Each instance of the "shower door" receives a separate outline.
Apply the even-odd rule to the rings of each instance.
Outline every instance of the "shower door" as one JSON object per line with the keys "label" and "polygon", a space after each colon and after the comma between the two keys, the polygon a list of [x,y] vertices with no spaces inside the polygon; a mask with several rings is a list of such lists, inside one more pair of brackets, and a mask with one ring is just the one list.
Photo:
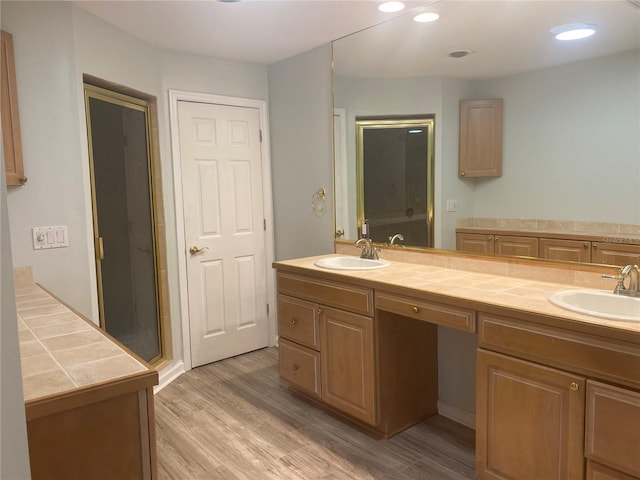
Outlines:
{"label": "shower door", "polygon": [[433,247],[433,213],[434,193],[433,170],[434,138],[434,118],[412,118],[356,119],[356,143],[358,195],[357,200],[359,230],[366,219],[369,225],[369,236],[374,242],[387,243],[394,234],[401,234],[405,245],[428,247]]}
{"label": "shower door", "polygon": [[85,91],[92,185],[93,215],[100,322],[106,331],[145,360],[153,362],[162,356],[158,298],[158,280],[156,262],[155,218],[152,182],[153,177],[150,159],[148,107],[145,101],[85,84]]}

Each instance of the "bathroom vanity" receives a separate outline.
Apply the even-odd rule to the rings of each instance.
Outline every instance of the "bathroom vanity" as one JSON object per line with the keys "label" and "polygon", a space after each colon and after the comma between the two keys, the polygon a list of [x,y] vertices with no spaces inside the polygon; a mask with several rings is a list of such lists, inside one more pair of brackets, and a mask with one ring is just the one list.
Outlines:
{"label": "bathroom vanity", "polygon": [[570,284],[518,278],[512,275],[487,273],[480,260],[464,260],[467,269],[393,261],[389,267],[370,271],[327,270],[313,264],[320,256],[276,262],[278,284],[278,317],[280,340],[280,375],[288,381],[292,391],[386,438],[437,412],[437,327],[443,327],[478,333],[476,388],[476,461],[478,478],[557,479],[619,479],[640,478],[640,323],[607,320],[575,313],[555,306],[546,299],[551,293],[576,287]]}
{"label": "bathroom vanity", "polygon": [[90,322],[81,317],[32,281],[30,270],[18,269],[23,271],[16,274],[16,299],[18,318],[23,384],[31,474],[34,480],[47,478],[84,480],[100,478],[127,479],[135,480],[156,478],[155,455],[155,429],[153,387],[158,383],[158,375],[156,371]]}

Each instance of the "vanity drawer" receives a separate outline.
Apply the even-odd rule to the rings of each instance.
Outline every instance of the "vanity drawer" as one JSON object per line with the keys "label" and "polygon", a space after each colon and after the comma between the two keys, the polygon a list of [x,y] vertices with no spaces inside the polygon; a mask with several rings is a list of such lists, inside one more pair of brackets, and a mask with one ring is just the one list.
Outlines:
{"label": "vanity drawer", "polygon": [[476,311],[431,302],[427,302],[409,297],[386,293],[376,293],[375,302],[376,309],[395,313],[407,317],[414,318],[431,323],[445,326],[468,332],[476,332]]}
{"label": "vanity drawer", "polygon": [[324,305],[370,316],[373,316],[373,293],[372,289],[351,285],[346,283],[336,282],[282,272],[278,272],[277,278],[278,286],[278,292]]}
{"label": "vanity drawer", "polygon": [[640,476],[640,393],[588,380],[586,392],[586,411],[585,454],[587,458],[636,476]]}
{"label": "vanity drawer", "polygon": [[320,353],[288,341],[285,339],[279,339],[279,370],[280,376],[296,387],[316,396],[320,398],[321,394],[320,379]]}
{"label": "vanity drawer", "polygon": [[640,388],[640,351],[636,344],[591,335],[506,317],[480,313],[478,317],[478,339],[480,348],[491,350],[580,374],[593,378],[610,381],[635,388]]}
{"label": "vanity drawer", "polygon": [[285,337],[315,349],[319,349],[318,331],[319,333],[318,310],[318,304],[282,295],[278,295],[278,332],[281,337]]}

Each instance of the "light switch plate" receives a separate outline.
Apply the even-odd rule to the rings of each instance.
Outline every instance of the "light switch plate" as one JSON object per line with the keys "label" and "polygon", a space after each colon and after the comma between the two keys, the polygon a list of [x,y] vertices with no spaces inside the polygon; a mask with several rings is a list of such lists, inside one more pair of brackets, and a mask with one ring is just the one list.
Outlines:
{"label": "light switch plate", "polygon": [[446,211],[449,212],[455,212],[457,209],[457,200],[453,199],[446,201]]}
{"label": "light switch plate", "polygon": [[49,226],[45,227],[32,227],[33,248],[34,250],[39,249],[47,249],[68,247],[68,239],[67,226]]}

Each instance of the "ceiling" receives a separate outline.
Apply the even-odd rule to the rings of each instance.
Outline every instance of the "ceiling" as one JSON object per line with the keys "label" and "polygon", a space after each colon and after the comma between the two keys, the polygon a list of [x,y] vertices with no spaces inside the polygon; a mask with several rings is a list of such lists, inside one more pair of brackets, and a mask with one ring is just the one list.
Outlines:
{"label": "ceiling", "polygon": [[[406,12],[391,14],[378,12],[377,7],[382,1],[370,0],[243,0],[239,2],[229,3],[213,0],[195,1],[188,0],[170,1],[76,1],[75,4],[124,31],[150,44],[167,50],[268,65],[325,44],[344,36],[401,15]],[[434,4],[434,0],[404,2],[412,7]]]}
{"label": "ceiling", "polygon": [[[349,77],[382,77],[439,76],[476,79],[501,77],[640,48],[640,8],[627,0],[567,0],[457,1],[443,0],[428,9],[441,15],[438,21],[426,24],[418,24],[412,20],[412,15],[406,16],[340,40],[334,46],[334,66],[337,75]],[[599,28],[594,36],[570,42],[558,41],[550,32],[554,27],[576,23],[596,24]],[[448,52],[470,50],[470,55],[459,58],[449,57]]]}
{"label": "ceiling", "polygon": [[[246,0],[230,3],[214,0],[190,0],[100,1],[74,1],[74,3],[118,28],[150,44],[166,50],[268,65],[339,39],[334,50],[336,72],[344,76],[407,76],[442,75],[463,78],[487,78],[546,67],[616,52],[640,48],[640,8],[635,0],[404,0],[407,8],[400,13],[386,14],[376,10],[381,0]],[[560,45],[550,34],[550,29],[558,25],[578,22],[599,24],[598,34],[588,39]],[[434,23],[419,24],[412,21],[413,13],[431,10],[440,14],[440,19]],[[460,59],[447,57],[448,52],[467,48],[472,54]]]}

